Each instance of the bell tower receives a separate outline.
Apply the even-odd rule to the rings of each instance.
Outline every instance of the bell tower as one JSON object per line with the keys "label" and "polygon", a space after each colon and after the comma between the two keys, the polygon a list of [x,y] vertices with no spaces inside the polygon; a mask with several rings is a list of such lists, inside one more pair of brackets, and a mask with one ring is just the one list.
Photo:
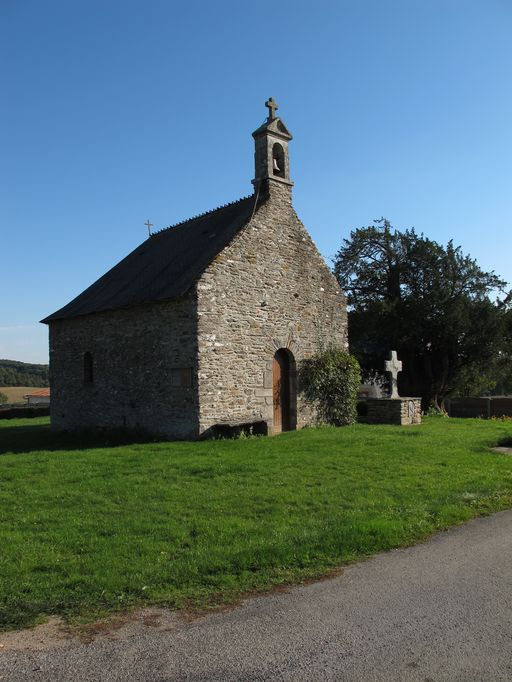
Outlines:
{"label": "bell tower", "polygon": [[260,183],[268,181],[268,189],[272,186],[273,181],[292,188],[293,184],[290,179],[288,144],[292,136],[280,118],[275,113],[278,107],[273,98],[269,98],[265,104],[269,111],[268,117],[264,124],[252,133],[255,141],[255,177],[252,182],[257,189]]}

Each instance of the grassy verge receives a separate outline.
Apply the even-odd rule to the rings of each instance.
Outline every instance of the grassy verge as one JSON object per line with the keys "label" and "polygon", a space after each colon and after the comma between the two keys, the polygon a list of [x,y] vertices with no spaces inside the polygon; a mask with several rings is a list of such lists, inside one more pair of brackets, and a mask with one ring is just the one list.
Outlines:
{"label": "grassy verge", "polygon": [[164,604],[174,608],[201,607],[236,599],[240,594],[320,575],[336,566],[379,551],[416,542],[435,531],[512,505],[512,457],[489,452],[489,447],[512,435],[512,424],[503,422],[430,418],[421,427],[361,426],[305,430],[276,437],[194,443],[143,443],[104,447],[98,442],[52,436],[44,419],[0,423],[0,628],[22,627],[56,613],[69,620],[89,619],[138,604]]}

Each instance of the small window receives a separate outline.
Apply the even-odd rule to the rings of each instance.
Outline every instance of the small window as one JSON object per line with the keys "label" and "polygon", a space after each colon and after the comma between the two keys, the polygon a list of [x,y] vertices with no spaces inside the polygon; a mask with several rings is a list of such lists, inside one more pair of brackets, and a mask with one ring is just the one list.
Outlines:
{"label": "small window", "polygon": [[84,384],[93,384],[93,360],[91,352],[86,352],[83,357],[83,372]]}
{"label": "small window", "polygon": [[176,368],[171,370],[171,386],[178,387],[192,387],[192,368]]}

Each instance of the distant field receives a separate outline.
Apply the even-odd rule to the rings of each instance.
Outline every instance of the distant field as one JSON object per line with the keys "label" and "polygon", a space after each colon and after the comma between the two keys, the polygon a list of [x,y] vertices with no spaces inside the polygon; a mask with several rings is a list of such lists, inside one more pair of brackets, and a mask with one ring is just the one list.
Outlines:
{"label": "distant field", "polygon": [[9,403],[21,403],[25,404],[26,402],[22,397],[33,391],[41,390],[41,387],[18,387],[20,386],[12,387],[4,387],[0,386],[0,392],[5,394],[8,398]]}

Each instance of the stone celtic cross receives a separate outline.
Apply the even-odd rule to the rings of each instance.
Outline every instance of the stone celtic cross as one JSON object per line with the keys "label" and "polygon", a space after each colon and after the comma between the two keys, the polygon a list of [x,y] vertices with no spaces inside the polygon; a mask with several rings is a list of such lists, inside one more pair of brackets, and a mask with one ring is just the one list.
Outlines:
{"label": "stone celtic cross", "polygon": [[274,101],[272,97],[270,97],[265,103],[265,105],[269,110],[268,120],[270,121],[274,119],[275,117],[275,112],[278,108],[278,104]]}
{"label": "stone celtic cross", "polygon": [[390,353],[390,359],[387,361],[385,361],[385,371],[391,375],[391,398],[397,398],[399,397],[397,385],[397,379],[398,373],[402,371],[402,363],[397,357],[397,352],[393,350]]}

